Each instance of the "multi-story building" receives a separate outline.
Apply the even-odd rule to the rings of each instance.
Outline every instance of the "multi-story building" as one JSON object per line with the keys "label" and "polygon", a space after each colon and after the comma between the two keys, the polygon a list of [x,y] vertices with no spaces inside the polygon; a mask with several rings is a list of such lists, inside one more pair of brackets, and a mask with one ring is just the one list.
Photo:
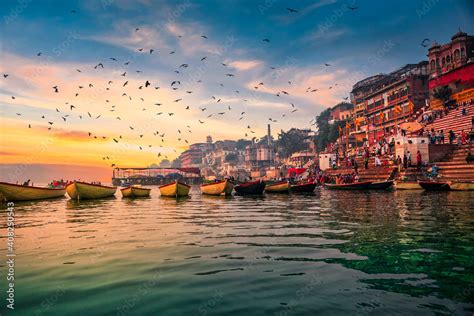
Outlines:
{"label": "multi-story building", "polygon": [[271,134],[270,125],[268,125],[268,130],[266,138],[266,141],[258,143],[253,143],[245,147],[245,161],[249,169],[257,169],[267,167],[273,165],[275,158],[275,151],[273,142]]}
{"label": "multi-story building", "polygon": [[417,64],[408,64],[388,74],[381,74],[367,78],[355,84],[351,93],[351,101],[355,106],[352,113],[353,118],[350,130],[353,137],[357,142],[366,137],[371,142],[378,140],[384,135],[390,132],[396,124],[401,122],[413,115],[417,110],[424,106],[428,97],[428,61],[423,61]]}
{"label": "multi-story building", "polygon": [[[465,32],[459,31],[451,37],[451,42],[441,45],[435,42],[428,50],[428,54],[430,69],[429,85],[430,99],[430,109],[442,109],[448,103],[455,103],[472,102],[474,95],[474,36],[469,35]],[[435,97],[437,90],[443,87],[447,87],[451,95],[444,100]]]}
{"label": "multi-story building", "polygon": [[345,102],[341,102],[333,107],[332,109],[331,107],[331,120],[336,121],[341,121],[349,119],[352,115],[352,112],[354,108],[354,105],[350,103]]}
{"label": "multi-story building", "polygon": [[202,158],[203,158],[207,148],[207,144],[205,143],[197,143],[189,146],[189,149],[185,151],[180,154],[179,159],[183,168],[188,168],[195,167],[200,168],[202,163]]}

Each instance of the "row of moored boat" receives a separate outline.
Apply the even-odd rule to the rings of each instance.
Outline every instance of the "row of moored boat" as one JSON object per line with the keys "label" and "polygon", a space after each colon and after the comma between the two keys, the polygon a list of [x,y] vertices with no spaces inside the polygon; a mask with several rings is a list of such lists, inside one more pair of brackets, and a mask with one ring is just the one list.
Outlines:
{"label": "row of moored boat", "polygon": [[[63,196],[67,193],[70,198],[75,200],[88,199],[96,199],[110,197],[115,195],[117,187],[76,181],[64,187],[54,188],[29,186],[0,182],[0,197],[7,201],[17,201],[34,200],[54,198]],[[234,190],[239,195],[260,195],[264,192],[270,193],[313,192],[319,183],[311,181],[302,183],[291,184],[287,180],[267,183],[261,180],[242,183],[237,183],[226,180],[204,183],[200,187],[202,194],[219,196],[232,194]],[[395,184],[396,190],[414,190],[418,189],[433,190],[474,190],[474,182],[442,182],[430,181],[404,182],[384,181],[378,182],[366,181],[343,184],[333,184],[325,183],[323,187],[333,190],[385,190],[390,188]],[[189,195],[191,185],[176,181],[159,187],[161,196],[170,197],[181,197]],[[146,197],[150,196],[151,189],[138,186],[130,186],[120,189],[123,197]]]}

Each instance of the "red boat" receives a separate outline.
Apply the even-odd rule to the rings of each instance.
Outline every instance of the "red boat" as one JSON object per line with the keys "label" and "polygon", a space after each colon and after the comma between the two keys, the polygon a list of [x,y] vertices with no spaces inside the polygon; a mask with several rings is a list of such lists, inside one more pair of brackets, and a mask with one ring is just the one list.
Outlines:
{"label": "red boat", "polygon": [[240,195],[262,195],[266,185],[262,180],[257,180],[259,181],[248,182],[242,183],[234,186],[234,190]]}
{"label": "red boat", "polygon": [[367,190],[371,188],[372,181],[366,181],[364,182],[358,182],[343,184],[333,184],[325,183],[325,187],[329,189],[338,190]]}
{"label": "red boat", "polygon": [[305,183],[299,183],[291,185],[291,187],[290,187],[292,192],[304,192],[309,193],[314,191],[317,185],[317,183],[315,182],[309,182]]}
{"label": "red boat", "polygon": [[447,182],[427,181],[418,181],[418,183],[424,190],[431,191],[446,191],[450,190],[450,184]]}

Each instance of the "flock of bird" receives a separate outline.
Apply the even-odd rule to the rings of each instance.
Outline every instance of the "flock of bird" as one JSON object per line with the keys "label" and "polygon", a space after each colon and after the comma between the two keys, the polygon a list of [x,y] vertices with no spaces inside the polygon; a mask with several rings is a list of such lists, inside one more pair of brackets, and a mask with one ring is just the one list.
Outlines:
{"label": "flock of bird", "polygon": [[[140,104],[150,104],[140,92],[146,89],[159,90],[161,87],[152,83],[152,80],[144,80],[142,84],[134,87],[132,83],[137,80],[130,73],[140,74],[141,70],[131,70],[131,61],[121,61],[117,58],[111,57],[106,61],[100,61],[91,69],[82,69],[76,68],[72,71],[86,75],[92,72],[96,72],[110,67],[114,70],[120,70],[115,77],[107,81],[105,91],[111,91],[120,90],[120,97],[127,100],[133,106]],[[82,91],[96,89],[95,82],[88,82],[77,86],[77,90],[72,96],[64,95],[69,101],[65,102],[63,106],[56,108],[56,116],[42,114],[41,119],[45,121],[48,130],[52,130],[54,126],[58,126],[57,121],[66,122],[73,117],[83,120],[95,120],[89,124],[96,127],[100,124],[99,119],[103,118],[102,114],[94,114],[89,111],[81,111],[81,105],[72,100],[81,95]],[[162,148],[173,141],[168,136],[170,131],[160,132],[151,127],[146,128],[127,124],[127,118],[117,114],[114,119],[121,121],[127,125],[122,131],[130,130],[133,146],[139,150],[158,147]],[[169,87],[177,97],[171,102],[175,108],[186,102],[186,95],[194,93],[189,84],[179,77],[190,68],[191,61],[178,65],[174,73],[177,78],[169,82]],[[199,125],[204,125],[209,118],[222,116],[231,111],[232,107],[228,106],[212,114],[206,106],[198,107],[203,116],[196,118]],[[153,111],[155,116],[166,116],[171,118],[176,115],[177,111],[159,111],[163,103],[153,102],[153,110],[146,106],[141,107],[141,111]],[[107,141],[112,141],[117,144],[121,143],[125,137],[121,135],[114,135],[102,136],[91,131],[87,133],[89,138]],[[190,124],[185,127],[177,128],[178,142],[183,144],[189,144],[186,134],[193,133]],[[219,65],[225,69],[222,75],[230,80],[237,75],[231,71],[229,65],[222,60]],[[154,137],[158,138],[158,146],[143,143],[142,139],[146,133],[152,133]],[[286,99],[282,102],[288,103],[288,113],[280,114],[282,118],[299,110],[291,100]],[[247,127],[243,137],[259,140],[254,134],[256,133],[248,123],[244,123]],[[136,52],[152,55],[156,52],[154,48],[137,47]],[[114,154],[109,154],[100,158],[110,162],[111,168],[116,166]],[[290,93],[284,89],[275,93],[275,98],[290,98]],[[51,88],[51,94],[62,94],[61,84],[53,84]],[[244,102],[249,102],[248,98],[240,97],[246,93],[234,89],[235,96],[240,98]],[[223,101],[223,97],[212,95],[209,101],[217,104]],[[162,159],[169,159],[168,155],[158,148],[156,155]],[[307,87],[305,93],[317,93],[321,88]],[[260,82],[253,87],[255,92],[265,86],[265,82]],[[247,113],[239,110],[238,121],[244,120]],[[110,104],[109,112],[119,112],[119,107]],[[207,56],[201,56],[198,63],[208,63]],[[106,95],[104,91],[96,91],[95,98]],[[298,14],[298,10],[286,8],[289,14]],[[191,105],[185,105],[181,108],[186,111],[191,109]],[[202,41],[208,40],[208,35],[200,35]],[[263,38],[263,42],[271,45],[269,38]],[[163,54],[172,55],[176,53],[176,49]],[[278,120],[269,116],[268,121],[273,122],[278,122]],[[203,84],[203,79],[197,79],[195,84]],[[2,77],[8,81],[9,74],[5,73]],[[37,52],[37,58],[43,56],[43,52]],[[347,7],[351,10],[356,10],[358,7]],[[330,67],[330,63],[325,63],[323,67]],[[289,87],[293,85],[292,81],[287,81]],[[104,103],[109,104],[110,100],[106,98]],[[77,14],[77,10],[72,10],[71,14]],[[229,82],[219,84],[220,88]],[[134,31],[139,32],[142,30],[138,27]],[[11,96],[12,100],[16,100],[16,96]],[[28,128],[32,128],[32,124],[28,124]],[[272,71],[277,67],[270,67]],[[332,85],[326,89],[333,89]],[[131,143],[127,139],[127,146]],[[21,116],[22,112],[15,115]],[[121,149],[117,148],[117,154]],[[182,38],[184,34],[177,37]]]}

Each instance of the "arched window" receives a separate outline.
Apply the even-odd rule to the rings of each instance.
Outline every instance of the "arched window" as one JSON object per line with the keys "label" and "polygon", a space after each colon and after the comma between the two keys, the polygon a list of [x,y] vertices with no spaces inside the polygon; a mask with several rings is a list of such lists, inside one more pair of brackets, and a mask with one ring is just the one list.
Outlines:
{"label": "arched window", "polygon": [[454,52],[454,59],[455,61],[459,60],[460,56],[460,52],[459,49],[456,49]]}
{"label": "arched window", "polygon": [[440,66],[439,62],[439,58],[436,58],[436,67],[439,68]]}
{"label": "arched window", "polygon": [[465,57],[465,52],[464,47],[461,47],[461,57]]}
{"label": "arched window", "polygon": [[435,59],[431,60],[431,70],[432,72],[435,71],[435,66],[436,68],[435,64],[435,60],[433,60]]}
{"label": "arched window", "polygon": [[445,64],[445,57],[442,57],[442,65],[444,68]]}
{"label": "arched window", "polygon": [[446,59],[446,63],[448,63],[448,65],[451,61],[451,57],[448,55]]}

